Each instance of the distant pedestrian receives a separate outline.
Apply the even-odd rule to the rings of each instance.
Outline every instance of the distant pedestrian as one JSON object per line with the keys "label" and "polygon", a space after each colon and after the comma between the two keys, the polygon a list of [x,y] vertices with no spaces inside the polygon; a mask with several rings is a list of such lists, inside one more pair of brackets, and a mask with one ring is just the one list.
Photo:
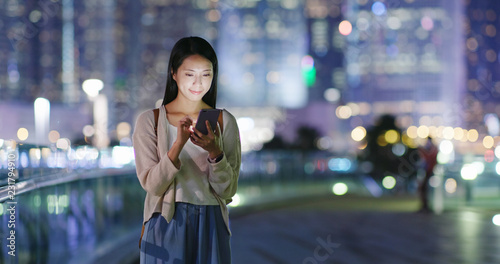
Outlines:
{"label": "distant pedestrian", "polygon": [[418,149],[423,162],[423,166],[425,173],[423,180],[420,182],[419,189],[420,202],[421,202],[420,212],[429,212],[431,211],[429,206],[428,197],[429,181],[433,174],[434,167],[436,166],[437,162],[438,149],[433,143],[431,137],[428,137],[425,145]]}
{"label": "distant pedestrian", "polygon": [[214,109],[216,105],[218,64],[215,52],[207,41],[198,37],[187,37],[179,40],[172,49],[168,66],[166,91],[162,105],[159,109],[150,110],[140,114],[137,120],[133,137],[133,145],[135,150],[137,175],[141,185],[146,192],[144,208],[143,233],[140,245],[140,263],[231,263],[229,219],[227,205],[236,192],[241,162],[241,151],[238,126],[235,118],[226,110],[222,110],[217,127],[213,130],[207,120],[206,125],[209,134],[204,134],[192,127],[201,109]]}

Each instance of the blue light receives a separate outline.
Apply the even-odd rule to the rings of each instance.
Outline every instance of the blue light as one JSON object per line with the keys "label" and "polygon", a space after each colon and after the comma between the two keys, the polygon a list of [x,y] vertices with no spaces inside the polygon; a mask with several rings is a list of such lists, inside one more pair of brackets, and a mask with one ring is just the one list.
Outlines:
{"label": "blue light", "polygon": [[329,160],[328,165],[328,166],[331,171],[335,171],[346,172],[350,170],[352,165],[350,160],[346,158],[333,158]]}
{"label": "blue light", "polygon": [[375,15],[380,16],[385,14],[387,10],[384,4],[378,1],[376,2],[374,2],[372,6],[372,11]]}

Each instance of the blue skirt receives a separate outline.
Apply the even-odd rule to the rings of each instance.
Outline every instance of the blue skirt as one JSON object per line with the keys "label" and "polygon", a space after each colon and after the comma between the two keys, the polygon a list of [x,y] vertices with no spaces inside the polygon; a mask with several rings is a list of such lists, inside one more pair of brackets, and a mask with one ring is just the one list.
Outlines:
{"label": "blue skirt", "polygon": [[200,264],[217,263],[224,264],[231,263],[230,242],[230,236],[222,216],[220,206],[216,205],[196,205],[179,202],[175,204],[175,212],[173,218],[169,224],[160,213],[155,213],[152,217],[145,225],[144,232],[141,243],[140,263],[143,264],[173,263],[171,264],[192,263]]}

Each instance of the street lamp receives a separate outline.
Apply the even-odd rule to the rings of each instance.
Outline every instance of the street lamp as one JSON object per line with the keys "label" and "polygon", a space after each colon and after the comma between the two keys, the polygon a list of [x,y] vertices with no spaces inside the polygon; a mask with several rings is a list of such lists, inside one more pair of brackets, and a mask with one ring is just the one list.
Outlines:
{"label": "street lamp", "polygon": [[107,98],[104,94],[99,94],[99,91],[103,89],[104,85],[102,81],[98,79],[89,79],[82,82],[82,87],[84,91],[88,96],[89,100],[93,102],[93,116],[95,132],[93,144],[98,148],[106,148],[109,144],[109,140],[107,131],[108,121],[108,105]]}
{"label": "street lamp", "polygon": [[85,93],[89,96],[90,100],[92,100],[96,97],[98,96],[99,92],[104,86],[103,82],[101,80],[97,79],[87,79],[89,80],[85,80],[82,84],[82,87]]}
{"label": "street lamp", "polygon": [[35,124],[36,144],[42,145],[46,143],[46,139],[49,132],[50,120],[50,101],[44,98],[40,97],[34,101],[34,110]]}

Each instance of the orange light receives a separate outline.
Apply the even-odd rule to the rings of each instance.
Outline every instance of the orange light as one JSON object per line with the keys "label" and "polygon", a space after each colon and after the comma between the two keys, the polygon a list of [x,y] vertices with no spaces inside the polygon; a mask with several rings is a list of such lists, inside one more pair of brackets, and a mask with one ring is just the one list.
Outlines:
{"label": "orange light", "polygon": [[344,35],[345,36],[349,35],[352,31],[352,25],[349,21],[345,20],[339,24],[339,30],[340,34]]}

